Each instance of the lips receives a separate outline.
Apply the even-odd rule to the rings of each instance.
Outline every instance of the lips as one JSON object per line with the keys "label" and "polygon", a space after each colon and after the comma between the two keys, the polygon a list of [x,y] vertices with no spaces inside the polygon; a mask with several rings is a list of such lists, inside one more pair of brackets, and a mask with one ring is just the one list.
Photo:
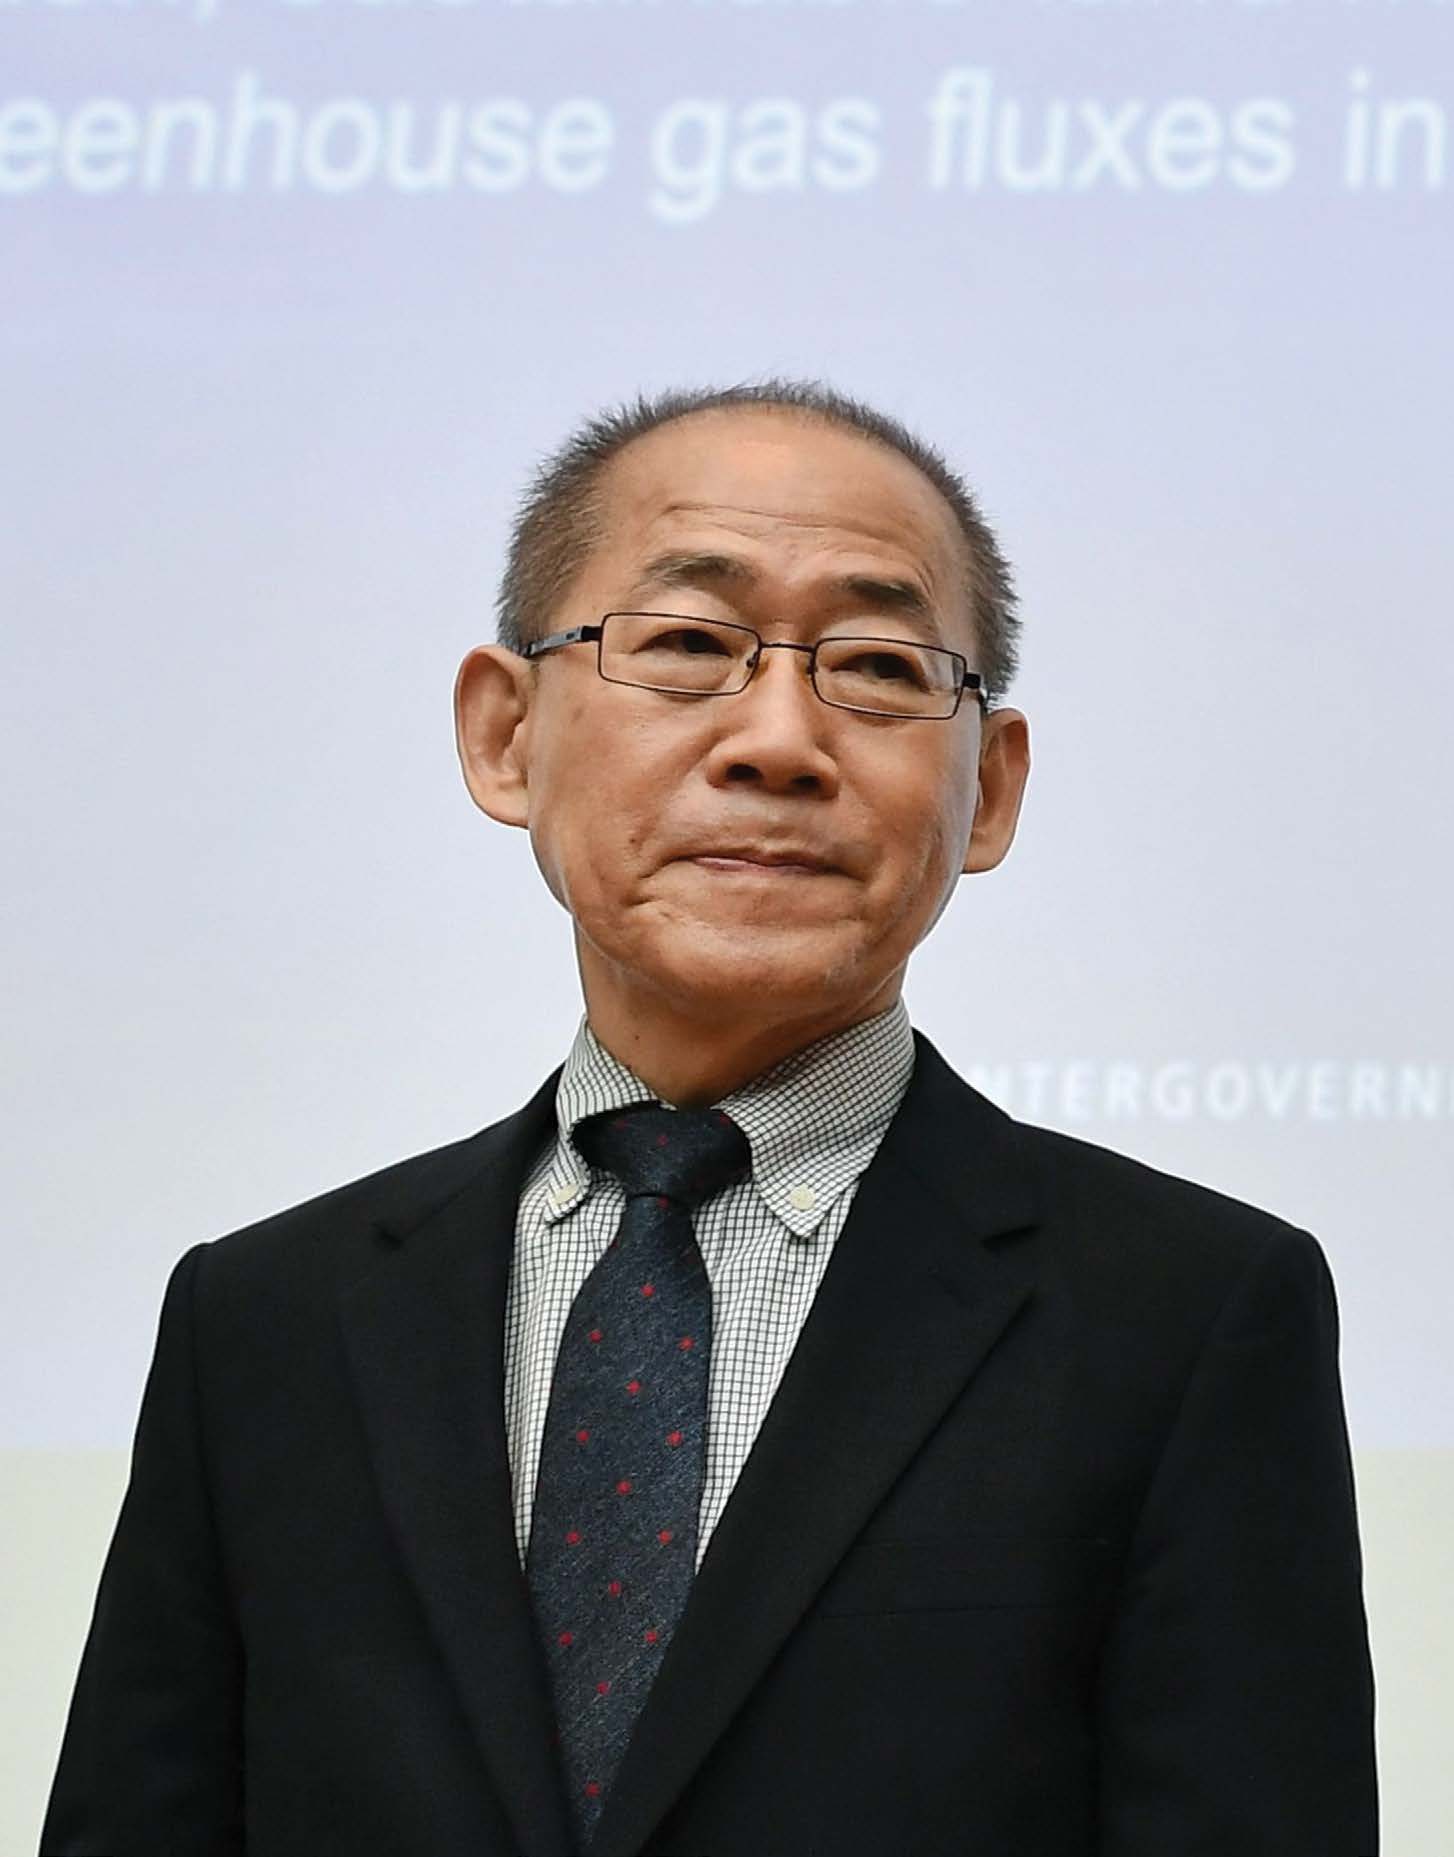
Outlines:
{"label": "lips", "polygon": [[697,849],[687,854],[691,861],[770,868],[787,867],[825,873],[834,871],[837,867],[817,852],[804,847],[766,847],[736,844],[732,845],[717,845]]}

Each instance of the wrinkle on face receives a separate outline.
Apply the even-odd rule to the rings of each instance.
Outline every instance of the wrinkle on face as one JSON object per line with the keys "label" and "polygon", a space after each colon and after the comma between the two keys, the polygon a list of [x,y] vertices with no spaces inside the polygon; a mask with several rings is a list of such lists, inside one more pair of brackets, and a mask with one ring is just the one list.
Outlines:
{"label": "wrinkle on face", "polygon": [[[757,552],[760,568],[770,565],[784,590],[799,594],[810,588],[816,569],[829,579],[829,561],[862,556],[856,564],[867,577],[891,564],[893,573],[921,585],[929,605],[942,612],[970,644],[969,571],[964,541],[947,503],[908,461],[878,443],[776,413],[701,413],[659,429],[628,447],[615,462],[607,484],[607,532],[619,536],[632,532],[652,554],[670,547],[710,552],[712,536],[734,536]],[[666,445],[686,453],[686,469],[708,480],[719,475],[726,493],[732,476],[727,453],[750,457],[758,481],[754,497],[683,495],[662,483],[657,464]],[[805,435],[827,438],[822,509],[803,503],[800,441]],[[870,482],[886,473],[893,480],[895,511],[885,515]],[[763,496],[762,477],[781,477],[784,501],[774,504]],[[865,473],[853,463],[870,449],[880,471]],[[727,420],[736,424],[730,447],[722,441]]]}
{"label": "wrinkle on face", "polygon": [[[751,543],[744,563],[763,581],[770,576],[795,593],[810,591],[814,582],[833,583],[854,574],[864,579],[901,580],[916,588],[927,609],[951,610],[961,602],[944,585],[932,556],[942,549],[905,547],[902,529],[875,531],[856,522],[852,527],[776,512],[751,512],[751,521],[742,520],[745,513],[722,505],[695,505],[693,522],[687,531],[692,538],[691,552],[705,556],[728,551],[711,545],[710,536],[725,534]],[[669,536],[674,536],[667,511],[657,520]]]}
{"label": "wrinkle on face", "polygon": [[783,527],[802,531],[805,539],[836,532],[861,535],[881,545],[894,545],[902,535],[902,527],[887,525],[879,526],[870,521],[855,523],[850,531],[817,515],[800,514],[791,510],[757,508],[750,505],[728,505],[672,498],[660,511],[660,519],[668,519],[677,513],[701,517],[726,527],[735,527],[746,536]]}

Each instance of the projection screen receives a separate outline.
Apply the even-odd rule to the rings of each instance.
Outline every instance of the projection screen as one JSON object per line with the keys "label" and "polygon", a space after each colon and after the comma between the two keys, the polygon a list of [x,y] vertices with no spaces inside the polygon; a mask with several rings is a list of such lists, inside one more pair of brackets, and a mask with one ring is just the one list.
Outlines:
{"label": "projection screen", "polygon": [[1449,610],[1454,9],[1440,0],[0,0],[0,223],[4,230],[3,608],[11,1217],[0,1436],[12,1514],[17,1653],[8,1659],[5,1848],[32,1845],[170,1266],[187,1246],[508,1113],[562,1057],[579,1018],[567,924],[533,871],[527,841],[472,810],[455,769],[448,697],[462,653],[486,637],[513,495],[577,417],[645,389],[783,374],[826,379],[908,420],[968,475],[1016,567],[1026,630],[1014,702],[1030,716],[1035,763],[1016,849],[1001,871],[967,881],[910,972],[912,1016],[969,1078],[1010,1109],[1266,1206],[1319,1235],[1341,1293],[1345,1386],[1364,1499],[1389,1816],[1411,1854],[1444,1848],[1430,1644],[1452,1629],[1441,1559],[1454,1506]]}

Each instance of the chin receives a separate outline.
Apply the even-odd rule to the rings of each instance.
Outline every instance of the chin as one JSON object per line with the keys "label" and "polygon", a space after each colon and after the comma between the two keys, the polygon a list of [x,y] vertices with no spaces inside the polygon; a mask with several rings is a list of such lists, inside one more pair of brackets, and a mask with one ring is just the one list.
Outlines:
{"label": "chin", "polygon": [[820,1001],[827,1005],[862,976],[855,949],[825,944],[821,932],[812,936],[733,924],[718,928],[702,925],[689,936],[655,950],[643,966],[667,992],[682,1000],[715,1009],[757,1013],[775,1004],[797,1012]]}

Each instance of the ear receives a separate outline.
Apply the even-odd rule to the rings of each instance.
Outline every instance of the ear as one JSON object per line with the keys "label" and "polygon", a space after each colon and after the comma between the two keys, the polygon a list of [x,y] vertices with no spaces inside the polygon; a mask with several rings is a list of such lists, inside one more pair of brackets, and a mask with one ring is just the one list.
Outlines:
{"label": "ear", "polygon": [[1030,765],[1029,725],[1022,713],[1012,709],[999,709],[989,712],[983,719],[979,758],[977,806],[964,868],[965,873],[982,872],[996,867],[1007,854],[1014,837]]}
{"label": "ear", "polygon": [[524,827],[528,822],[528,767],[529,725],[534,689],[534,673],[528,660],[502,646],[480,646],[469,652],[459,668],[454,695],[457,749],[466,785],[477,807],[500,823]]}

